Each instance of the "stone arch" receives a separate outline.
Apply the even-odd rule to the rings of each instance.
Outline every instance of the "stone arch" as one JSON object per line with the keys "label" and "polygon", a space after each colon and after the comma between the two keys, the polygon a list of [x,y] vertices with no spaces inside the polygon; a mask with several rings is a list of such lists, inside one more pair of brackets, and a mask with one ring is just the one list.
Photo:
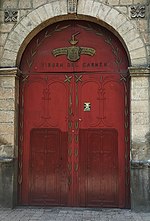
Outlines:
{"label": "stone arch", "polygon": [[110,6],[98,1],[92,0],[78,0],[77,15],[67,15],[67,0],[57,0],[48,4],[40,6],[21,19],[19,22],[10,33],[5,44],[3,56],[1,62],[1,66],[16,66],[19,62],[21,56],[25,48],[34,35],[35,35],[41,30],[48,25],[56,22],[61,20],[70,19],[84,19],[89,20],[93,19],[96,23],[101,24],[106,27],[107,26],[117,34],[118,34],[124,43],[128,52],[132,66],[140,65],[144,67],[147,63],[146,49],[143,41],[136,27],[132,23],[127,16]]}

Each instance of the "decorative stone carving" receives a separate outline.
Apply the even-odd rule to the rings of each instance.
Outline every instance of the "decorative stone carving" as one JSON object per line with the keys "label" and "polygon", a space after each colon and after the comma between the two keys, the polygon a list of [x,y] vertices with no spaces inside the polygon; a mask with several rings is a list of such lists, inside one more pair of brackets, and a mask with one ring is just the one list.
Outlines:
{"label": "decorative stone carving", "polygon": [[77,4],[78,0],[68,0],[68,13],[76,13],[77,9]]}
{"label": "decorative stone carving", "polygon": [[144,18],[145,17],[145,13],[146,9],[145,5],[138,4],[136,5],[131,6],[131,18]]}
{"label": "decorative stone carving", "polygon": [[4,11],[4,22],[17,22],[18,15],[18,11],[16,10],[15,10],[8,9]]}

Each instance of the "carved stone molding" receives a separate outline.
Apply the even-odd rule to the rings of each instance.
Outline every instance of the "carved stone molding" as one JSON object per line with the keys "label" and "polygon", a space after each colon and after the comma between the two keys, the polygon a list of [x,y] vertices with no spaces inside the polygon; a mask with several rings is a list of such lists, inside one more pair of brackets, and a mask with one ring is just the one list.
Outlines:
{"label": "carved stone molding", "polygon": [[145,16],[146,9],[145,5],[137,4],[138,5],[134,5],[130,7],[131,11],[130,10],[131,14],[131,18],[144,18]]}
{"label": "carved stone molding", "polygon": [[78,0],[68,0],[68,13],[72,14],[75,13],[76,13],[77,9],[77,4]]}
{"label": "carved stone molding", "polygon": [[130,67],[128,68],[129,70],[130,76],[133,77],[150,77],[150,68],[146,67]]}
{"label": "carved stone molding", "polygon": [[5,68],[0,68],[0,77],[3,76],[9,76],[7,77],[14,76],[15,77],[20,75],[21,74],[20,70],[16,67],[9,67],[11,68],[7,67]]}
{"label": "carved stone molding", "polygon": [[4,12],[4,22],[17,22],[18,14],[18,10],[6,9]]}

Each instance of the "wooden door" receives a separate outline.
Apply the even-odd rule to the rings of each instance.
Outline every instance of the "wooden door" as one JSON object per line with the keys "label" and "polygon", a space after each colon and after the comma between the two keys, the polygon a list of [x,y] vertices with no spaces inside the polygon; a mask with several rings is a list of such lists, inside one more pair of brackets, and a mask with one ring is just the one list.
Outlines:
{"label": "wooden door", "polygon": [[68,88],[64,81],[64,76],[54,76],[52,75],[49,77],[45,75],[31,75],[26,82],[23,82],[22,91],[22,100],[24,107],[22,112],[24,119],[23,126],[24,136],[23,143],[24,147],[23,168],[22,197],[22,204],[41,205],[66,205],[67,179],[67,175],[66,171],[67,165],[67,154],[68,136],[67,132],[68,128],[68,124],[67,120],[68,114]]}
{"label": "wooden door", "polygon": [[[79,201],[82,206],[105,207],[123,207],[123,192],[125,192],[125,185],[124,166],[124,159],[123,148],[119,150],[119,146],[124,147],[124,141],[121,136],[124,134],[124,124],[122,124],[124,117],[123,113],[124,109],[124,86],[120,84],[120,77],[113,74],[110,75],[97,73],[89,73],[91,74],[79,75],[82,80],[76,85],[79,98],[79,114],[78,118],[79,126],[79,194]],[[90,103],[90,109],[86,110],[84,106],[85,103]],[[119,187],[121,184],[122,188]]]}
{"label": "wooden door", "polygon": [[[129,153],[128,149],[129,145],[129,111],[127,61],[126,53],[118,40],[110,32],[91,23],[69,21],[60,23],[44,30],[33,39],[27,48],[22,58],[21,69],[23,73],[20,82],[20,133],[19,140],[20,144],[19,161],[19,203],[23,205],[77,206],[90,207],[119,207],[123,208],[129,206],[129,185],[128,181],[129,175]],[[86,42],[84,36],[88,36]],[[101,44],[101,48],[96,46]]]}

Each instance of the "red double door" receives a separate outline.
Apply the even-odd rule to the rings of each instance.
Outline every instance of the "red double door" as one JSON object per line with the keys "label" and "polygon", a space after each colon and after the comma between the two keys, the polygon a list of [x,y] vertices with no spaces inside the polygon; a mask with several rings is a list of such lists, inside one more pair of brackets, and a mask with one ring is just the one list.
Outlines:
{"label": "red double door", "polygon": [[92,73],[88,74],[82,73],[83,74],[67,74],[33,75],[29,76],[24,88],[24,120],[24,144],[27,148],[24,148],[23,169],[22,200],[22,204],[38,205],[81,206],[110,207],[125,207],[125,179],[124,138],[124,116],[123,112],[124,106],[124,88],[120,81],[120,76],[113,74],[106,74]]}
{"label": "red double door", "polygon": [[23,205],[77,206],[90,207],[129,207],[129,97],[128,88],[129,84],[127,71],[128,63],[126,52],[117,38],[111,33],[105,29],[93,23],[80,21],[65,21],[48,27],[35,36],[27,47],[22,58],[20,68],[22,72],[22,77],[20,81],[19,156],[19,203]]}

